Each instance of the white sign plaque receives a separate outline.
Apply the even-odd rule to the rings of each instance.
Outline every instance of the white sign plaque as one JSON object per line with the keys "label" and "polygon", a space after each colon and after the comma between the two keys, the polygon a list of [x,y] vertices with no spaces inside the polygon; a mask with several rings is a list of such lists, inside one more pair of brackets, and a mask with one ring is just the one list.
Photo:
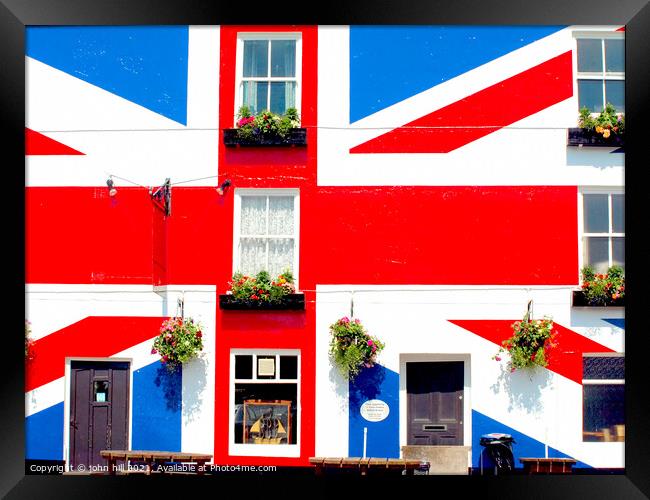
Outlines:
{"label": "white sign plaque", "polygon": [[381,400],[374,399],[367,401],[361,405],[360,412],[361,416],[368,421],[373,422],[378,422],[383,420],[388,417],[389,411],[389,407],[387,403]]}

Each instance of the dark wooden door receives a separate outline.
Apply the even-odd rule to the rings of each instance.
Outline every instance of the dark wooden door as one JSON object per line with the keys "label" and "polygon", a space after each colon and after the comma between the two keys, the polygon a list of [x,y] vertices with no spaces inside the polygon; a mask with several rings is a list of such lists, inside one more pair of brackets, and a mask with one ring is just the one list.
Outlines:
{"label": "dark wooden door", "polygon": [[407,445],[463,445],[463,404],[464,362],[453,362],[410,362],[406,364],[407,406],[407,418],[408,426]]}
{"label": "dark wooden door", "polygon": [[100,454],[101,449],[128,449],[128,441],[129,362],[73,361],[71,365],[70,433],[70,460],[73,467],[82,464],[86,466],[107,464]]}

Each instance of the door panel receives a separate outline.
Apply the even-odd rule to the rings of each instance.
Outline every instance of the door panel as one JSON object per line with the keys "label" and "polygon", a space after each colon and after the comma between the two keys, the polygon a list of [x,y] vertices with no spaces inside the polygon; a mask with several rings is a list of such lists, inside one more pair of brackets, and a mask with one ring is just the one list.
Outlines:
{"label": "door panel", "polygon": [[73,361],[71,365],[70,444],[70,460],[73,467],[83,464],[87,466],[94,465],[105,465],[105,460],[101,458],[100,451],[107,449],[127,449],[128,442],[129,362]]}
{"label": "door panel", "polygon": [[408,424],[407,445],[463,445],[463,406],[464,362],[453,362],[410,362],[406,364],[407,402],[407,420]]}

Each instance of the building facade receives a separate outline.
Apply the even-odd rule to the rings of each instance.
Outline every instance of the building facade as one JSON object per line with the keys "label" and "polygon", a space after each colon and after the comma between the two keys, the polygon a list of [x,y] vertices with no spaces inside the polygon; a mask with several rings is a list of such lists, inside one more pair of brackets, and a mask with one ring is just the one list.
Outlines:
{"label": "building facade", "polygon": [[[608,102],[624,113],[624,30],[619,26],[463,27],[178,26],[174,27],[29,27],[26,36],[27,127],[26,176],[26,306],[34,343],[26,368],[26,458],[93,464],[100,448],[210,452],[216,464],[307,466],[315,455],[400,457],[418,445],[453,450],[469,468],[480,468],[480,435],[499,431],[515,436],[514,457],[572,457],[580,467],[624,468],[624,308],[584,307],[572,303],[582,267],[589,264],[604,272],[610,265],[624,265],[624,155],[621,147],[577,147],[566,140],[584,105],[597,114]],[[229,310],[220,304],[235,271],[280,273],[289,267],[305,303],[300,310]],[[511,371],[495,355],[531,302],[533,318],[553,317],[558,343],[547,368]],[[297,109],[305,138],[292,146],[262,147],[226,144],[225,131],[235,127],[242,104],[253,112]],[[337,372],[329,357],[330,325],[342,317],[358,319],[386,345],[376,364],[349,382]],[[182,314],[201,322],[204,346],[201,356],[171,373],[151,347],[164,319]],[[285,437],[276,444],[253,442],[246,420],[251,402],[281,402]],[[382,417],[367,419],[360,406],[379,400]],[[170,203],[153,196],[170,179]]]}

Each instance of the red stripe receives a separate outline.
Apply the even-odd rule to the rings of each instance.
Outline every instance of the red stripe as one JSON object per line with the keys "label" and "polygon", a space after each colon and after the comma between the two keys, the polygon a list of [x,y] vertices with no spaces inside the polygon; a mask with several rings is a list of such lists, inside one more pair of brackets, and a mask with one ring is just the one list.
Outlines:
{"label": "red stripe", "polygon": [[26,128],[25,131],[26,135],[25,139],[26,155],[83,155],[85,154],[74,149],[31,129]]}
{"label": "red stripe", "polygon": [[615,31],[620,32],[625,32],[626,30],[625,26],[623,26],[619,28]]}
{"label": "red stripe", "polygon": [[[485,136],[535,113],[539,112],[572,96],[572,55],[569,51],[526,71],[507,79],[405,125],[350,149],[350,153],[447,153]],[[458,128],[409,128],[411,127],[460,127]]]}
{"label": "red stripe", "polygon": [[[593,353],[616,352],[590,339],[555,322],[557,347],[550,352],[548,369],[580,384],[582,383],[582,359],[584,353]],[[484,338],[500,346],[504,340],[512,336],[513,332],[511,325],[516,320],[449,320],[450,322]],[[495,354],[499,350],[495,347]]]}
{"label": "red stripe", "polygon": [[55,332],[34,342],[33,349],[34,358],[27,364],[26,370],[25,391],[29,391],[64,376],[65,362],[65,357],[108,357],[156,336],[164,318],[160,317],[89,317]]}

